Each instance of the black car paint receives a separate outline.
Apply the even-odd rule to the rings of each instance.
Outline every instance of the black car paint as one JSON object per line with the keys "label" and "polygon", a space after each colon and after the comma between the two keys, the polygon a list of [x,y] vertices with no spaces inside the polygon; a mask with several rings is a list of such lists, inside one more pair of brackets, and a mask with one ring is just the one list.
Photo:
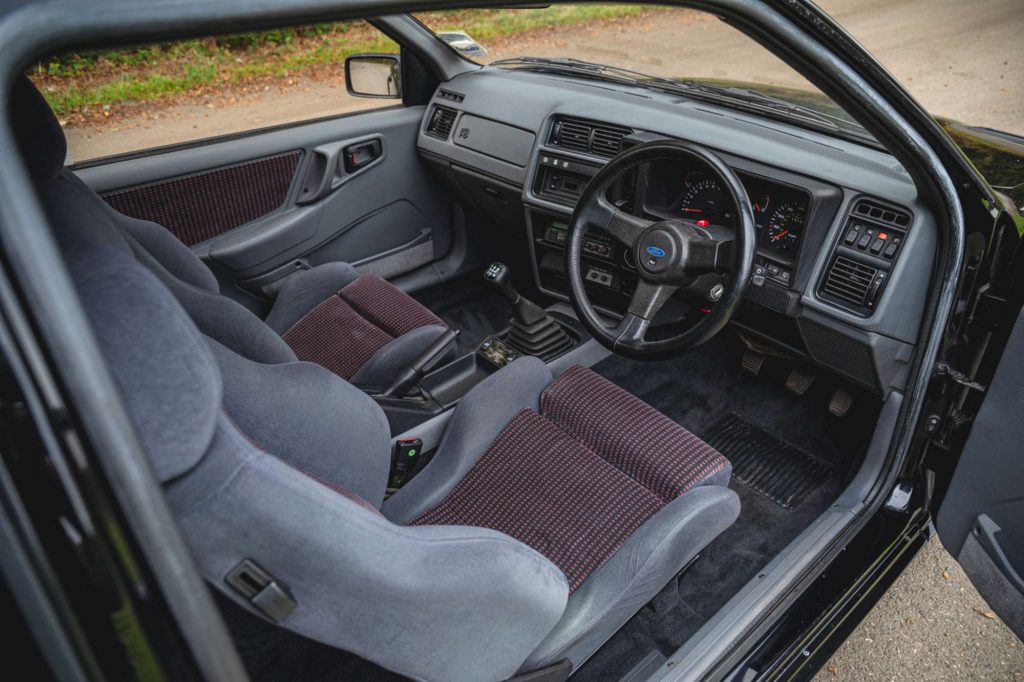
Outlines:
{"label": "black car paint", "polygon": [[[938,496],[931,496],[921,465],[927,450],[942,447],[942,459],[956,456],[962,444],[963,430],[950,428],[949,406],[966,390],[969,398],[962,411],[967,416],[978,398],[947,375],[934,378],[923,414],[938,416],[939,426],[935,432],[920,427],[908,443],[900,480],[913,482],[914,495],[907,510],[878,511],[842,546],[787,611],[748,653],[732,663],[734,675],[753,667],[760,677],[806,676],[846,634],[887,581],[904,565],[926,532],[927,509]],[[979,368],[973,377],[984,383],[994,370],[1001,347],[998,334],[1009,326],[1005,321],[1021,300],[1020,274],[1024,269],[1017,223],[1004,211],[995,222],[989,210],[998,206],[996,196],[945,135],[936,135],[934,125],[926,116],[874,62],[866,59],[843,32],[814,7],[798,0],[769,3],[776,9],[815,34],[825,49],[847,57],[863,78],[900,108],[901,113],[918,124],[918,129],[928,131],[927,143],[939,151],[943,166],[953,171],[957,192],[972,231],[961,246],[980,241],[980,248],[968,248],[966,267],[958,293],[960,303],[947,329],[936,330],[947,338],[942,358],[958,367],[967,367],[976,359]],[[165,638],[158,650],[178,650],[188,659],[188,648],[157,630],[146,633],[155,639]],[[78,491],[92,506],[103,500],[99,489],[82,486]],[[123,516],[113,515],[106,522],[130,538],[132,534]],[[977,349],[978,337],[995,329],[997,342],[988,344],[983,354]],[[131,541],[119,548],[122,554],[143,564],[141,554]],[[141,597],[159,603],[159,588],[153,585],[141,591]],[[94,653],[112,656],[124,655],[115,648]],[[19,214],[5,210],[4,222]],[[164,675],[175,676],[172,668],[165,668]],[[81,484],[81,478],[61,484]],[[3,308],[9,310],[13,301],[7,300]],[[39,214],[27,214],[38,223]],[[21,446],[31,448],[36,444],[25,442]],[[86,461],[95,461],[86,450]],[[879,506],[887,495],[879,494]],[[20,280],[28,273],[16,272]]]}

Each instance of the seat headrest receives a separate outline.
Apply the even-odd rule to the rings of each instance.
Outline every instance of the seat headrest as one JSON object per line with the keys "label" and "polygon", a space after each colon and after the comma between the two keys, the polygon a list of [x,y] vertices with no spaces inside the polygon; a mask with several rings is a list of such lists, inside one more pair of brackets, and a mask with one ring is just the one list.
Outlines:
{"label": "seat headrest", "polygon": [[175,298],[155,276],[128,255],[110,246],[103,245],[77,251],[68,264],[87,316],[158,479],[167,482],[187,472],[199,462],[210,448],[222,407],[222,380],[218,366],[207,343]]}
{"label": "seat headrest", "polygon": [[21,76],[15,81],[9,106],[13,130],[19,150],[35,183],[50,180],[59,175],[64,166],[67,153],[66,139],[58,120],[42,95],[27,77]]}

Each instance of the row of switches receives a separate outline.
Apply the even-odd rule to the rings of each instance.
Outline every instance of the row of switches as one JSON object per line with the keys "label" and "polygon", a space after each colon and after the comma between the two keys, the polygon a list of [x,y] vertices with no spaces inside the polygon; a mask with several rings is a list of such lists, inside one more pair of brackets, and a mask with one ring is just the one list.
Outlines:
{"label": "row of switches", "polygon": [[894,231],[886,231],[858,222],[853,222],[849,226],[843,242],[846,246],[891,260],[895,257],[902,239],[901,235]]}

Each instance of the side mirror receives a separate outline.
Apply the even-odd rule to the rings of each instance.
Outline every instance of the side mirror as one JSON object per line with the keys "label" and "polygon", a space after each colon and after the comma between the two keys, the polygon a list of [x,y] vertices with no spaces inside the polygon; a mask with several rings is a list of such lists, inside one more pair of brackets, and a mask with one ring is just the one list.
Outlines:
{"label": "side mirror", "polygon": [[357,97],[391,99],[401,99],[401,63],[399,55],[389,54],[356,54],[346,58],[344,64],[346,87],[349,94]]}

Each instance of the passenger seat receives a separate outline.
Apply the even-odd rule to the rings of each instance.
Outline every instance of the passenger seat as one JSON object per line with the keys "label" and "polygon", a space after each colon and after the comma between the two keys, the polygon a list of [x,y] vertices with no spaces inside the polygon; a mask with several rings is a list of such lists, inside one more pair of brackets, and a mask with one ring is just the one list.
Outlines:
{"label": "passenger seat", "polygon": [[444,322],[421,304],[379,276],[359,274],[350,264],[338,262],[321,265],[288,278],[264,321],[221,292],[215,276],[191,250],[160,225],[127,216],[116,211],[65,166],[66,142],[61,126],[39,92],[26,77],[21,77],[13,90],[11,113],[19,148],[32,174],[56,233],[64,249],[99,240],[128,250],[173,292],[204,334],[251,361],[272,364],[300,361],[316,362],[367,391],[380,392],[447,329]]}

